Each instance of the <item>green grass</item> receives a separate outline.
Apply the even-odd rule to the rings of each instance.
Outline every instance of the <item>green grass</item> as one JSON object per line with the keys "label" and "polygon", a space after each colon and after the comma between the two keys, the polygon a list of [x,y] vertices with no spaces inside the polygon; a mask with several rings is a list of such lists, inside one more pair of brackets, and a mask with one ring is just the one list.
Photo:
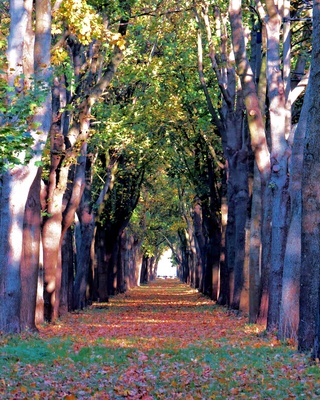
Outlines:
{"label": "green grass", "polygon": [[112,399],[138,398],[145,392],[154,399],[186,398],[191,395],[195,398],[214,399],[258,398],[263,399],[310,399],[320,397],[320,376],[318,366],[307,366],[302,356],[286,346],[237,347],[236,343],[227,344],[225,338],[221,339],[218,347],[213,347],[211,343],[204,341],[191,344],[186,348],[179,348],[178,343],[173,343],[169,348],[153,349],[141,352],[138,348],[104,347],[101,340],[97,340],[88,346],[81,347],[79,351],[74,350],[75,341],[73,337],[63,339],[55,338],[44,340],[33,336],[29,338],[10,337],[5,345],[0,346],[0,393],[2,399],[45,398],[63,398],[71,395],[78,399],[102,398],[107,395]]}
{"label": "green grass", "polygon": [[[263,400],[320,399],[320,368],[305,355],[300,354],[288,344],[277,341],[275,337],[262,334],[263,328],[247,324],[245,318],[229,313],[226,309],[218,307],[184,285],[173,286],[171,282],[160,282],[149,288],[145,287],[135,289],[125,296],[121,295],[111,299],[102,309],[94,307],[83,312],[70,314],[56,324],[40,328],[40,335],[23,334],[11,337],[0,337],[0,400],[76,399],[121,400],[159,400],[256,399]],[[170,293],[180,293],[170,298]]]}

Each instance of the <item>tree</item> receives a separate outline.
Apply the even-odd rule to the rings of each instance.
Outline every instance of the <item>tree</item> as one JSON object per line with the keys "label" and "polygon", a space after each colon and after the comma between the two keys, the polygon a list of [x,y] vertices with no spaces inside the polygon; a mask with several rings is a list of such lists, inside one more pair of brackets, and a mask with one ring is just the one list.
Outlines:
{"label": "tree", "polygon": [[317,184],[320,171],[319,114],[319,96],[320,82],[319,78],[320,64],[318,55],[320,50],[319,30],[320,28],[320,2],[317,0],[313,2],[313,25],[312,48],[312,58],[309,83],[306,96],[307,120],[303,159],[302,188],[302,218],[301,267],[300,306],[300,318],[298,338],[299,351],[308,351],[313,349],[313,357],[318,359],[320,354],[319,337],[320,332],[319,315],[319,284],[320,280],[319,271],[319,234],[320,200],[319,185]]}
{"label": "tree", "polygon": [[[212,116],[212,121],[221,135],[227,180],[228,217],[226,232],[226,258],[230,281],[233,289],[227,302],[234,309],[239,309],[245,280],[244,273],[245,251],[245,229],[247,218],[247,212],[249,199],[248,184],[249,165],[248,158],[248,147],[249,143],[245,125],[245,118],[243,97],[241,85],[234,68],[232,44],[227,41],[226,27],[223,22],[225,13],[215,6],[214,11],[216,31],[216,40],[219,44],[217,52],[214,48],[209,15],[209,3],[203,3],[201,9],[201,13],[207,35],[210,61],[223,99],[221,106],[216,110],[213,106],[205,81],[202,62],[202,45],[201,34],[198,29],[198,65],[200,80],[205,93],[208,106]],[[199,24],[199,19],[197,11],[195,12]]]}
{"label": "tree", "polygon": [[[300,273],[301,269],[301,223],[302,201],[301,184],[303,168],[303,152],[308,110],[308,96],[305,95],[303,104],[296,127],[293,124],[290,142],[293,140],[292,147],[292,153],[290,159],[290,180],[289,185],[290,209],[289,226],[284,263],[282,292],[280,313],[279,330],[278,334],[280,339],[291,338],[297,339],[299,320]],[[295,106],[295,100],[305,89],[308,82],[309,72],[305,73],[306,63],[307,58],[304,53],[299,51],[294,72],[294,78],[291,84],[290,102],[293,104],[292,119],[292,123],[296,122],[299,107]],[[310,16],[311,7],[301,6],[293,14],[303,16],[302,21],[295,22],[296,30],[302,33],[294,40],[301,43],[311,36],[312,25]],[[308,48],[309,40],[306,40],[306,49]],[[294,55],[295,49],[294,42],[292,52]]]}
{"label": "tree", "polygon": [[[13,144],[18,144],[17,148],[12,147],[11,152],[16,153],[16,159],[6,157],[2,160],[0,201],[0,237],[1,241],[0,250],[0,330],[6,332],[19,332],[21,328],[20,312],[21,286],[20,274],[23,251],[23,225],[26,205],[29,191],[36,176],[51,122],[50,61],[51,29],[51,1],[36,1],[35,12],[35,20],[33,20],[32,3],[19,0],[11,0],[10,5],[10,34],[8,39],[7,56],[8,67],[7,79],[8,87],[7,104],[1,124],[1,129],[11,136]],[[35,31],[34,42],[30,36],[30,28],[35,21]],[[31,64],[34,56],[34,70],[23,61],[29,57]],[[31,138],[27,143],[30,147],[31,153],[24,145],[26,136]],[[33,94],[35,102],[31,102],[29,94]],[[28,89],[28,79],[34,81]]]}
{"label": "tree", "polygon": [[[70,52],[72,61],[66,71],[70,73],[70,68],[77,88],[72,87],[72,78],[67,82],[68,96],[65,92],[67,87],[60,83],[57,76],[58,85],[54,123],[51,130],[51,163],[48,183],[47,216],[44,221],[43,230],[45,296],[46,319],[51,320],[58,318],[60,311],[60,299],[62,268],[62,260],[61,253],[64,235],[72,224],[84,190],[88,139],[90,134],[91,114],[93,105],[100,101],[106,89],[110,84],[124,56],[124,37],[128,26],[129,10],[127,2],[123,2],[121,11],[126,15],[120,18],[117,33],[112,33],[106,26],[103,20],[93,7],[82,1],[80,11],[77,3],[72,1],[61,4],[58,15],[62,19],[57,21],[58,26],[64,22],[67,27],[67,31],[57,29],[61,34],[62,38],[58,41],[56,49],[60,50],[63,56],[61,60],[65,62]],[[103,44],[106,36],[110,49],[106,56]],[[79,21],[85,15],[86,24],[82,25]],[[61,98],[67,98],[68,102],[61,103]],[[64,113],[59,112],[63,106],[65,109]],[[77,165],[71,168],[76,161]]]}
{"label": "tree", "polygon": [[[288,228],[288,217],[290,213],[290,199],[288,190],[289,182],[289,161],[291,154],[290,144],[291,130],[291,103],[293,91],[290,90],[290,45],[289,4],[285,2],[282,8],[272,1],[266,3],[264,8],[261,3],[257,3],[257,10],[264,24],[266,44],[266,69],[267,109],[268,124],[265,126],[262,114],[265,110],[260,107],[258,96],[258,90],[253,79],[253,74],[247,58],[240,7],[240,1],[230,1],[230,17],[237,68],[243,87],[251,139],[251,144],[255,154],[256,163],[260,172],[262,195],[262,288],[263,294],[261,302],[262,308],[266,303],[268,311],[267,330],[273,330],[278,328],[280,316],[280,307],[282,292],[283,271]],[[283,35],[281,21],[284,17]],[[264,298],[267,293],[268,299]],[[262,310],[260,306],[260,314]]]}

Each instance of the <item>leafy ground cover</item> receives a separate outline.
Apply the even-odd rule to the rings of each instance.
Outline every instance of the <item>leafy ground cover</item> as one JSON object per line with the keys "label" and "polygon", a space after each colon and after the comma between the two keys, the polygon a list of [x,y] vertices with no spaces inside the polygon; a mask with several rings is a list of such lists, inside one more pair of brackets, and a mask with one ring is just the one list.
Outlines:
{"label": "leafy ground cover", "polygon": [[160,399],[305,399],[320,398],[320,372],[318,366],[311,364],[307,357],[296,352],[291,343],[281,343],[273,337],[264,335],[262,327],[247,324],[247,318],[230,313],[227,309],[219,307],[196,291],[175,280],[158,280],[153,283],[135,289],[126,294],[115,296],[109,303],[94,305],[83,312],[70,314],[55,324],[40,327],[37,335],[23,335],[12,337],[0,337],[0,399],[133,399],[153,400]]}

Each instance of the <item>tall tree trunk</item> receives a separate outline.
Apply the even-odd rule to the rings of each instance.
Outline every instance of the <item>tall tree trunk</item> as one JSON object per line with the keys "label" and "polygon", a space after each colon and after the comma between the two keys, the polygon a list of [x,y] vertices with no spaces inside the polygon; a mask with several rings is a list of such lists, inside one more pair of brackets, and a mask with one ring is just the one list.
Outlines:
{"label": "tall tree trunk", "polygon": [[220,183],[217,182],[216,172],[211,157],[208,160],[208,181],[210,189],[208,203],[209,203],[207,207],[205,207],[204,220],[205,231],[207,232],[207,257],[205,274],[204,279],[205,284],[203,292],[215,301],[218,299],[219,283],[219,276],[221,247],[221,219],[220,215],[221,205],[221,192]]}
{"label": "tall tree trunk", "polygon": [[134,240],[133,247],[133,261],[130,275],[132,278],[131,282],[130,280],[132,286],[140,286],[141,281],[140,276],[141,278],[141,274],[143,259],[143,255],[141,251],[141,247],[142,243],[141,240]]}
{"label": "tall tree trunk", "polygon": [[223,305],[229,305],[230,294],[229,275],[227,264],[226,243],[227,217],[228,215],[228,206],[226,192],[226,184],[224,183],[222,184],[221,207],[221,232],[220,255],[220,280],[219,295],[217,300],[218,304]]}
{"label": "tall tree trunk", "polygon": [[[254,74],[247,58],[241,9],[241,0],[231,0],[229,8],[230,18],[232,33],[232,39],[238,74],[241,81],[243,92],[243,96],[246,108],[252,149],[254,153],[261,180],[261,196],[263,205],[262,210],[263,214],[262,219],[262,279],[268,272],[268,260],[270,237],[270,229],[268,207],[269,201],[268,192],[268,186],[271,170],[270,159],[270,155],[267,143],[264,125],[264,120],[260,106],[254,79]],[[262,282],[265,291],[269,290],[266,283],[267,276]],[[263,298],[260,305],[265,306],[265,302]]]}
{"label": "tall tree trunk", "polygon": [[298,125],[295,132],[291,160],[290,182],[289,189],[291,206],[290,213],[290,222],[286,246],[286,250],[284,262],[283,281],[278,335],[280,339],[291,338],[297,338],[298,327],[299,323],[299,306],[300,284],[301,248],[301,181],[303,169],[303,147],[307,118],[307,99],[305,98]]}
{"label": "tall tree trunk", "polygon": [[90,204],[86,200],[89,193],[85,190],[78,213],[80,234],[76,243],[77,252],[76,265],[76,272],[74,286],[73,309],[82,309],[87,305],[88,301],[87,295],[89,280],[89,275],[92,268],[92,250],[95,226],[94,228],[95,222]]}
{"label": "tall tree trunk", "polygon": [[62,264],[61,273],[61,285],[59,307],[59,315],[61,316],[72,310],[73,289],[74,271],[75,262],[74,241],[74,228],[70,227],[64,234],[63,239],[61,250],[61,260]]}
{"label": "tall tree trunk", "polygon": [[261,205],[261,184],[259,172],[255,162],[254,171],[252,193],[251,219],[250,236],[249,274],[249,323],[256,323],[258,316],[260,307],[261,295],[261,273],[260,269],[261,263],[260,259],[261,257]]}
{"label": "tall tree trunk", "polygon": [[35,314],[37,291],[40,248],[41,213],[40,193],[41,183],[41,169],[39,169],[34,181],[30,188],[24,216],[23,235],[23,253],[21,263],[21,306],[20,311],[21,329],[34,331],[36,330],[35,319]]}
{"label": "tall tree trunk", "polygon": [[[290,215],[289,226],[284,263],[282,292],[278,335],[280,339],[291,338],[296,339],[298,334],[299,318],[300,275],[301,259],[301,204],[302,200],[301,195],[301,183],[303,168],[303,151],[305,134],[307,121],[308,97],[305,96],[298,124],[294,133],[292,153],[290,161],[290,181],[289,185],[290,205]],[[296,71],[302,73],[304,69]],[[301,67],[304,68],[304,63]]]}
{"label": "tall tree trunk", "polygon": [[319,294],[320,272],[319,266],[320,250],[320,233],[319,229],[320,213],[320,194],[318,182],[320,174],[320,155],[319,151],[320,147],[320,122],[319,118],[320,114],[320,104],[319,100],[320,86],[319,73],[320,75],[320,61],[319,57],[320,49],[320,0],[315,0],[313,4],[313,24],[312,47],[312,54],[310,78],[306,96],[308,113],[303,160],[302,189],[302,233],[301,252],[302,256],[301,265],[300,308],[300,317],[298,337],[298,347],[300,351],[310,351],[313,347],[313,355],[316,359],[320,357],[320,344]]}
{"label": "tall tree trunk", "polygon": [[[16,166],[6,171],[1,171],[0,202],[0,257],[1,261],[0,266],[0,331],[7,332],[20,332],[20,304],[21,292],[20,271],[23,246],[23,222],[27,198],[32,184],[38,171],[35,163],[40,161],[45,142],[48,135],[51,115],[51,96],[48,90],[41,105],[35,110],[33,121],[38,125],[37,132],[31,132],[34,141],[31,149],[34,153],[27,166]],[[28,18],[31,14],[26,11],[24,0],[10,0],[10,34],[8,40],[7,56],[8,62],[8,84],[13,88],[15,93],[20,93],[23,88],[23,51],[25,37],[28,24]],[[51,2],[36,0],[36,16],[34,54],[35,85],[39,82],[48,89],[50,78],[51,10]],[[26,154],[20,153],[18,157],[22,160]],[[12,98],[13,91],[9,96],[9,102]]]}
{"label": "tall tree trunk", "polygon": [[267,322],[268,309],[269,297],[269,279],[271,267],[271,242],[270,238],[272,237],[272,222],[271,224],[272,216],[272,208],[271,189],[264,180],[261,180],[261,211],[262,209],[261,235],[261,296],[259,313],[257,322],[266,326]]}
{"label": "tall tree trunk", "polygon": [[94,279],[93,300],[103,302],[108,301],[108,284],[107,286],[108,278],[108,265],[109,257],[105,249],[106,243],[106,233],[104,228],[98,225],[96,230],[95,245],[95,256],[94,275]]}
{"label": "tall tree trunk", "polygon": [[[87,142],[90,132],[91,111],[94,104],[98,102],[113,78],[124,56],[121,49],[115,44],[111,60],[95,83],[93,80],[94,70],[88,74],[88,81],[84,80],[82,84],[88,83],[89,91],[79,106],[79,115],[76,122],[69,128],[68,123],[68,118],[64,118],[67,126],[64,130],[64,137],[62,137],[58,124],[54,125],[52,130],[51,151],[52,155],[51,160],[50,183],[48,209],[51,216],[45,221],[43,229],[44,235],[43,245],[44,249],[45,289],[46,293],[47,319],[53,320],[59,317],[59,301],[62,269],[61,262],[61,249],[64,233],[72,222],[78,204],[79,204],[84,186],[84,170]],[[64,209],[63,198],[66,193],[68,179],[69,167],[76,157],[80,161],[77,167],[77,180],[72,188],[73,193],[64,216],[62,214]],[[120,20],[119,33],[125,35],[129,20],[125,18]],[[75,66],[77,66],[77,60],[74,60]],[[76,70],[74,75],[79,76]],[[81,148],[79,157],[79,147]],[[65,141],[67,145],[63,146]]]}
{"label": "tall tree trunk", "polygon": [[285,90],[280,67],[280,33],[281,19],[277,5],[271,1],[267,3],[267,9],[268,15],[266,24],[267,42],[267,74],[269,106],[271,139],[272,143],[271,164],[271,179],[270,184],[272,192],[272,229],[271,252],[271,267],[269,281],[269,298],[267,330],[273,330],[278,328],[279,321],[282,284],[283,267],[287,234],[288,202],[288,158],[290,154],[286,140],[286,120],[287,116]]}
{"label": "tall tree trunk", "polygon": [[[231,57],[228,53],[226,42],[227,33],[220,22],[220,14],[216,12],[216,24],[221,27],[217,33],[220,40],[220,56],[222,60],[219,65],[213,43],[208,12],[208,3],[201,6],[201,13],[206,29],[209,48],[209,57],[219,85],[223,100],[223,105],[220,111],[221,120],[220,121],[212,110],[212,106],[205,83],[202,65],[202,46],[201,35],[198,28],[198,68],[200,80],[206,96],[207,103],[215,124],[219,130],[222,137],[222,143],[225,157],[227,161],[226,165],[228,172],[228,215],[226,245],[226,264],[229,269],[231,304],[231,308],[240,309],[240,300],[243,284],[243,272],[245,257],[245,228],[247,212],[248,192],[247,145],[243,127],[244,115],[244,106],[241,85],[236,76]],[[199,18],[195,10],[197,23]]]}
{"label": "tall tree trunk", "polygon": [[206,239],[203,230],[203,224],[202,211],[201,200],[199,199],[196,203],[193,208],[193,220],[194,234],[197,244],[199,268],[199,281],[198,285],[200,292],[203,292],[203,285],[204,275],[207,267],[206,265],[207,261],[206,246]]}
{"label": "tall tree trunk", "polygon": [[86,162],[86,183],[79,207],[77,212],[79,220],[79,234],[76,243],[77,248],[76,271],[74,286],[74,290],[73,309],[81,309],[87,305],[88,300],[87,296],[88,292],[89,279],[93,270],[94,256],[94,247],[95,223],[99,218],[103,210],[104,204],[111,189],[112,189],[115,178],[115,174],[117,167],[117,155],[112,155],[109,159],[107,170],[107,176],[104,185],[96,202],[94,208],[91,203],[92,167],[93,160]]}
{"label": "tall tree trunk", "polygon": [[233,179],[233,183],[235,190],[234,200],[235,202],[235,247],[234,270],[234,288],[231,306],[231,308],[238,310],[240,307],[240,302],[244,281],[245,242],[245,230],[247,217],[248,203],[248,177],[247,154],[247,150],[238,150],[230,160],[229,164],[234,163]]}

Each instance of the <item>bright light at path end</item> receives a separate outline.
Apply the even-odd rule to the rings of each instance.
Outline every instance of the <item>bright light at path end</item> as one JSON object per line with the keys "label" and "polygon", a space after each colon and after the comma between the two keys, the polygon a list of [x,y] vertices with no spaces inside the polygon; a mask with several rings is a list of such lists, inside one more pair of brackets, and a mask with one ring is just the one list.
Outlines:
{"label": "bright light at path end", "polygon": [[172,266],[171,258],[172,254],[172,250],[167,250],[161,257],[158,264],[157,275],[159,277],[165,277],[163,276],[172,277],[176,277],[177,272],[177,268],[174,266]]}

